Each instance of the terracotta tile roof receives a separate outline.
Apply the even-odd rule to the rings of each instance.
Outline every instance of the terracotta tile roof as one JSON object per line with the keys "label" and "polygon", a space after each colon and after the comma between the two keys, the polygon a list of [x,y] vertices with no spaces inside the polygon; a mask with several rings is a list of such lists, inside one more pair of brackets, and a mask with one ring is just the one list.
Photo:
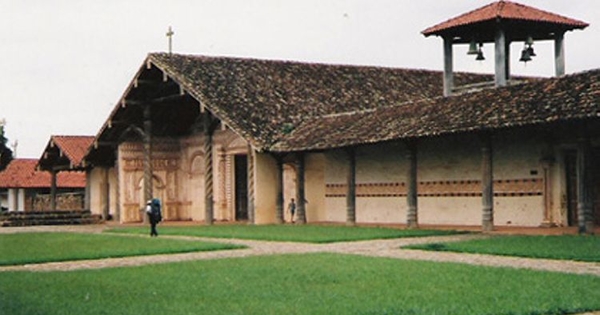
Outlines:
{"label": "terracotta tile roof", "polygon": [[510,21],[529,21],[542,22],[559,26],[566,30],[578,29],[582,29],[590,25],[584,22],[517,3],[506,1],[497,1],[472,11],[466,13],[426,29],[422,32],[425,36],[434,35],[438,35],[453,28],[485,22],[492,21],[498,19]]}
{"label": "terracotta tile roof", "polygon": [[[51,176],[49,172],[35,170],[39,160],[33,159],[13,159],[4,171],[0,172],[0,188],[50,188],[51,184]],[[59,172],[57,175],[57,188],[85,188],[86,184],[86,177],[84,172]]]}
{"label": "terracotta tile roof", "polygon": [[[258,150],[265,150],[299,126],[305,121],[319,117],[357,111],[367,111],[399,103],[414,102],[442,95],[442,73],[438,71],[398,69],[376,67],[333,65],[280,61],[183,55],[149,54],[148,61],[166,73],[231,128],[247,140]],[[457,85],[489,81],[494,78],[488,75],[457,73],[454,78]]]}
{"label": "terracotta tile roof", "polygon": [[88,148],[90,147],[94,140],[94,136],[55,136],[57,135],[51,137],[51,141],[65,154],[74,165],[79,165],[83,159]]}
{"label": "terracotta tile roof", "polygon": [[270,149],[274,151],[294,151],[317,150],[409,138],[424,137],[479,130],[488,130],[584,119],[600,118],[600,69],[591,71],[502,88],[489,89],[478,92],[445,98],[440,97],[416,102],[402,103],[374,109],[360,110],[339,114],[316,117],[306,121],[289,135]]}
{"label": "terracotta tile roof", "polygon": [[44,170],[50,170],[54,166],[63,166],[73,168],[77,168],[82,166],[82,162],[84,157],[94,140],[94,136],[63,136],[53,135],[50,139],[39,161],[40,167]]}

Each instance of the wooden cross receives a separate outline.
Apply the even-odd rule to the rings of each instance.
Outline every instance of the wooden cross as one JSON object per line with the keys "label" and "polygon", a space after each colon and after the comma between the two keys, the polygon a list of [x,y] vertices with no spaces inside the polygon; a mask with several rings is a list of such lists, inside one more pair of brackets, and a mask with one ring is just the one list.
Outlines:
{"label": "wooden cross", "polygon": [[170,25],[168,31],[166,34],[166,35],[168,38],[169,44],[168,53],[171,54],[172,52],[172,38],[174,34],[174,31],[173,33],[172,29]]}

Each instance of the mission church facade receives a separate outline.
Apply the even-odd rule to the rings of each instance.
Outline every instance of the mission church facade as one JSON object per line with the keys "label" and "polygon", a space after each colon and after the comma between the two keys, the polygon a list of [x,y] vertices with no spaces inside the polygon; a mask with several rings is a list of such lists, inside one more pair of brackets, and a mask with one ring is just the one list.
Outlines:
{"label": "mission church facade", "polygon": [[[435,71],[335,65],[159,53],[149,54],[97,135],[84,160],[88,167],[89,203],[92,212],[127,223],[144,221],[142,206],[154,196],[162,200],[165,221],[246,221],[260,225],[292,221],[284,206],[294,197],[298,205],[296,222],[329,222],[398,224],[480,225],[487,231],[498,225],[529,226],[578,225],[583,232],[590,232],[600,220],[600,211],[596,199],[600,166],[593,157],[600,154],[600,70],[564,75],[563,35],[568,31],[586,28],[586,23],[511,2],[501,0],[425,30],[422,34],[440,36],[444,41],[444,72]],[[509,74],[510,43],[523,42],[531,48],[532,40],[554,40],[557,77],[545,79],[515,78]],[[453,44],[494,44],[496,72],[493,76],[452,72]]]}

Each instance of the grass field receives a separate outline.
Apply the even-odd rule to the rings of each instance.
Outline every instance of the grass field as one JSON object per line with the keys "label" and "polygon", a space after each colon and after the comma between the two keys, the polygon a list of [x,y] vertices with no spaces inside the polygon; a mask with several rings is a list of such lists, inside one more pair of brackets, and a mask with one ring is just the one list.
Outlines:
{"label": "grass field", "polygon": [[514,315],[567,314],[600,309],[600,277],[574,275],[499,268],[479,267],[457,264],[411,261],[329,254],[309,254],[254,257],[239,259],[227,259],[84,271],[39,273],[25,272],[0,272],[0,303],[3,314],[21,315],[42,314],[170,314],[428,314],[510,314]]}
{"label": "grass field", "polygon": [[[417,237],[441,235],[451,235],[459,232],[453,231],[425,230],[405,230],[389,228],[363,227],[331,226],[309,225],[215,225],[211,226],[174,227],[164,226],[159,226],[159,233],[162,235],[180,235],[221,238],[231,238],[276,241],[318,243],[327,243],[364,240],[398,238],[407,237]],[[124,228],[115,228],[108,231],[110,232],[123,233],[146,234],[148,229],[141,227],[128,227]]]}
{"label": "grass field", "polygon": [[117,257],[189,252],[198,251],[206,251],[239,248],[241,246],[203,242],[143,237],[123,236],[104,234],[100,235],[94,234],[66,233],[20,233],[16,234],[0,234],[0,265],[14,265],[36,263]]}
{"label": "grass field", "polygon": [[481,239],[450,243],[417,245],[409,246],[408,248],[429,250],[489,254],[498,255],[553,259],[585,261],[590,262],[600,262],[600,236],[560,235],[562,236],[499,236],[486,239]]}

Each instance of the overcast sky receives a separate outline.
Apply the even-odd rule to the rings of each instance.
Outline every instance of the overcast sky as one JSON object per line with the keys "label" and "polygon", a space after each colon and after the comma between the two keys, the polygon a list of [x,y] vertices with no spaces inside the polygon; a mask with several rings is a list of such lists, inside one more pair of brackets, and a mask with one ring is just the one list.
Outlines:
{"label": "overcast sky", "polygon": [[[419,33],[430,26],[492,2],[488,0],[188,0],[0,0],[0,119],[6,118],[5,133],[10,142],[18,141],[18,157],[39,158],[51,135],[95,135],[149,52],[166,51],[168,46],[165,34],[170,25],[174,29],[173,52],[178,53],[280,59],[341,64],[373,65],[442,70],[442,40],[437,37],[426,38]],[[571,73],[600,67],[600,0],[519,0],[524,4],[585,21],[591,24],[586,30],[566,33],[566,69]],[[550,76],[554,73],[552,42],[539,42],[534,45],[538,57],[525,66],[517,61],[523,44],[512,44],[512,72],[517,74]],[[455,69],[460,70],[492,73],[493,47],[487,44],[484,49],[487,60],[480,63],[465,54],[467,46],[455,48]]]}

